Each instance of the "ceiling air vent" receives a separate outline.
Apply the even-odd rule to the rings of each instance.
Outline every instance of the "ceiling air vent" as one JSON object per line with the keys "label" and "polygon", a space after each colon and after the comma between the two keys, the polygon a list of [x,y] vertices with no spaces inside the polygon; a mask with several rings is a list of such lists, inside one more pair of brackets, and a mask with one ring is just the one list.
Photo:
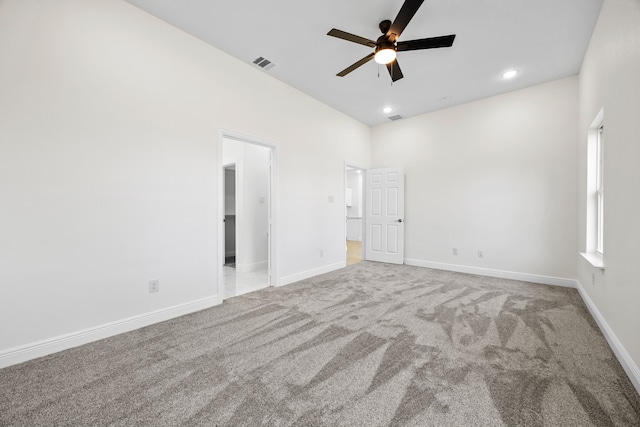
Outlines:
{"label": "ceiling air vent", "polygon": [[387,118],[391,120],[392,121],[394,121],[402,119],[403,117],[399,115],[393,115],[395,116],[391,116]]}
{"label": "ceiling air vent", "polygon": [[275,66],[276,65],[269,60],[262,57],[257,57],[253,62],[255,65],[265,70],[269,70]]}

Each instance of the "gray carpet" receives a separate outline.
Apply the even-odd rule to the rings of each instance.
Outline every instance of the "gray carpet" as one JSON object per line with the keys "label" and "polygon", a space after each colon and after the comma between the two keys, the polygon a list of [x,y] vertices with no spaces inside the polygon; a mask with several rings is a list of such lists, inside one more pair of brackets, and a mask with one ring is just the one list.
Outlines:
{"label": "gray carpet", "polygon": [[581,426],[640,426],[640,399],[575,290],[412,267],[365,262],[281,288],[272,288],[232,299],[222,305],[193,314],[46,357],[0,370],[0,425],[148,426],[321,426]]}

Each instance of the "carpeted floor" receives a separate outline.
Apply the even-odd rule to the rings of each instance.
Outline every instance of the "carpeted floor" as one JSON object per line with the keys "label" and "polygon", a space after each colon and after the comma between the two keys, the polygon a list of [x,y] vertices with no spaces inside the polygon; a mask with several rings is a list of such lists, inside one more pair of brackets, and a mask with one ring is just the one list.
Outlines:
{"label": "carpeted floor", "polygon": [[71,426],[206,426],[468,426],[640,426],[640,399],[575,290],[412,267],[365,262],[281,288],[271,288],[229,300],[220,306],[19,365],[0,370],[0,426]]}

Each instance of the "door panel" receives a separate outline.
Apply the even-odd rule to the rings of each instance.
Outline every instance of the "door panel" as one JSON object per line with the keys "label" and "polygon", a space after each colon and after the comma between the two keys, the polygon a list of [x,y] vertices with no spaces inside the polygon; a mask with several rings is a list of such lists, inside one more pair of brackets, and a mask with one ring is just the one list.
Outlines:
{"label": "door panel", "polygon": [[389,225],[387,228],[387,252],[391,254],[398,254],[398,226]]}
{"label": "door panel", "polygon": [[387,214],[397,216],[398,214],[398,188],[388,188],[387,191]]}
{"label": "door panel", "polygon": [[366,245],[365,256],[367,260],[400,264],[404,263],[404,173],[398,169],[375,169],[367,171],[367,189],[368,197],[366,217]]}
{"label": "door panel", "polygon": [[382,193],[381,189],[373,189],[371,193],[371,215],[376,216],[380,216],[382,213],[382,205],[381,207],[382,199]]}
{"label": "door panel", "polygon": [[381,241],[382,241],[381,237],[382,227],[378,224],[373,224],[370,228],[371,232],[371,236],[369,237],[370,245],[370,249],[372,252],[381,253]]}

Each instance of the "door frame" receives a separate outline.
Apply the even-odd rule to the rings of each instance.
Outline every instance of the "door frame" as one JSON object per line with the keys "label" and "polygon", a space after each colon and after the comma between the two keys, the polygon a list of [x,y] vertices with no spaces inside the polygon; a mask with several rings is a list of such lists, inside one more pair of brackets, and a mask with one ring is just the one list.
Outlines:
{"label": "door frame", "polygon": [[224,262],[225,258],[224,247],[224,192],[223,139],[228,139],[261,146],[270,149],[270,179],[268,197],[269,227],[268,250],[268,280],[269,286],[278,286],[279,281],[278,268],[278,217],[279,194],[278,176],[279,144],[260,138],[235,131],[220,128],[218,132],[218,145],[216,166],[218,182],[218,188],[217,243],[218,252],[217,261],[217,294],[222,300],[224,295]]}
{"label": "door frame", "polygon": [[[366,261],[366,230],[365,222],[367,207],[366,192],[366,177],[367,169],[359,164],[346,161],[344,163],[343,185],[344,199],[346,201],[347,175],[348,168],[361,170],[363,175],[362,186],[362,215],[363,213],[361,228],[362,237],[361,256],[362,261]],[[347,234],[347,207],[345,202],[344,204],[344,240],[346,246]],[[346,259],[346,248],[345,250],[345,261]]]}

